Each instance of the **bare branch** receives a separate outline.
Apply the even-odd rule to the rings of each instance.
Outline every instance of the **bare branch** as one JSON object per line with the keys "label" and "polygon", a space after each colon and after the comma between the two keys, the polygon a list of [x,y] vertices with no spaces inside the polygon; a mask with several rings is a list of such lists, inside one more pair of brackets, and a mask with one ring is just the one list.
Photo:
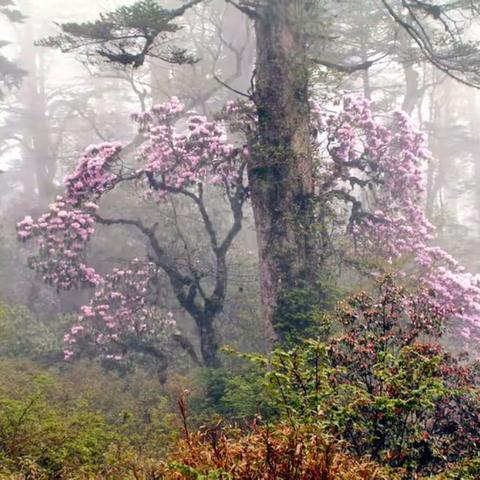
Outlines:
{"label": "bare branch", "polygon": [[251,95],[245,93],[232,87],[225,82],[223,81],[214,73],[213,76],[214,79],[223,86],[229,90],[241,96],[245,97],[249,99],[252,99]]}
{"label": "bare branch", "polygon": [[227,3],[232,5],[237,9],[252,19],[256,19],[260,18],[260,16],[258,12],[252,7],[245,4],[245,3],[240,0],[240,3],[237,3],[232,0],[225,0],[226,2]]}
{"label": "bare branch", "polygon": [[347,65],[337,64],[326,60],[318,59],[313,59],[313,63],[321,65],[326,67],[330,69],[336,70],[343,73],[353,73],[357,71],[363,70],[367,70],[373,65],[374,61],[368,61],[357,64]]}
{"label": "bare branch", "polygon": [[[423,56],[438,69],[450,77],[463,84],[475,88],[480,89],[480,84],[462,77],[459,73],[468,73],[468,68],[464,65],[452,65],[447,62],[445,55],[440,55],[435,51],[428,34],[425,31],[421,23],[412,10],[412,5],[403,0],[402,3],[407,9],[417,28],[397,14],[394,9],[387,0],[381,0],[383,4],[394,21],[403,28],[406,32],[414,41],[420,49]],[[470,73],[474,73],[478,76],[478,70]],[[415,2],[418,4],[424,2]],[[423,10],[426,7],[422,6]]]}

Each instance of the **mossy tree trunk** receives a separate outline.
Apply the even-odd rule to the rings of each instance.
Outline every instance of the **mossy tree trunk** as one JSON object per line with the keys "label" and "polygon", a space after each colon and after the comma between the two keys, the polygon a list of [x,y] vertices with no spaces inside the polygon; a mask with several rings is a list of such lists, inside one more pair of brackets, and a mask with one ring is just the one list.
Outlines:
{"label": "mossy tree trunk", "polygon": [[268,337],[271,344],[289,333],[290,326],[282,323],[281,305],[285,306],[293,291],[310,285],[315,277],[313,204],[314,173],[311,149],[309,113],[309,68],[307,60],[307,48],[302,19],[308,16],[308,1],[275,0],[258,7],[255,19],[256,45],[257,51],[254,96],[259,121],[258,136],[249,167],[249,180],[259,248],[261,289],[262,301]]}

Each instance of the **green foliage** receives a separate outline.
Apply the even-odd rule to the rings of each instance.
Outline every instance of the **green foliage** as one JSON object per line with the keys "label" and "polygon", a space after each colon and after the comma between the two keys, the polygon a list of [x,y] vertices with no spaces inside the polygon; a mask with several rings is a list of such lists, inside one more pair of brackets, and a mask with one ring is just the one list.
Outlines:
{"label": "green foliage", "polygon": [[287,345],[294,345],[303,339],[307,338],[316,337],[326,338],[330,332],[331,324],[326,316],[326,312],[332,311],[336,302],[340,296],[340,291],[336,284],[335,280],[329,276],[317,278],[317,280],[314,287],[306,285],[293,289],[288,289],[279,299],[273,322],[275,330]]}
{"label": "green foliage", "polygon": [[243,364],[228,368],[212,369],[204,369],[199,372],[196,379],[197,387],[191,399],[192,416],[201,422],[210,419],[214,416],[219,416],[232,421],[248,422],[258,415],[265,419],[271,419],[277,414],[271,403],[264,386],[264,380],[262,370],[253,365]]}
{"label": "green foliage", "polygon": [[151,463],[158,463],[161,456],[176,438],[178,429],[169,401],[159,391],[157,381],[152,382],[147,378],[130,378],[129,383],[91,364],[78,365],[57,373],[39,368],[28,362],[10,359],[0,361],[0,469],[0,477],[20,473],[27,478],[35,472],[36,478],[92,478],[97,475],[103,475],[107,478],[133,478],[133,469],[146,467]]}
{"label": "green foliage", "polygon": [[222,469],[217,469],[211,470],[206,473],[204,473],[200,470],[196,468],[176,462],[173,462],[168,465],[173,470],[181,474],[186,478],[194,480],[233,480],[232,475]]}
{"label": "green foliage", "polygon": [[476,367],[462,364],[458,359],[445,352],[435,340],[440,336],[445,313],[435,302],[428,292],[411,295],[388,280],[381,285],[378,297],[371,297],[365,293],[357,294],[343,304],[334,321],[344,325],[344,334],[326,342],[309,340],[290,350],[276,349],[269,359],[261,356],[245,355],[257,364],[265,366],[266,388],[281,416],[292,424],[315,425],[319,433],[348,442],[350,451],[360,458],[366,455],[383,465],[404,469],[409,475],[444,471],[447,465],[467,461],[476,455],[480,446],[480,393]]}
{"label": "green foliage", "polygon": [[[383,480],[406,479],[467,480],[479,478],[480,416],[479,369],[446,352],[439,343],[446,314],[427,290],[412,295],[386,278],[375,295],[361,292],[344,301],[324,325],[342,325],[342,333],[332,338],[307,339],[288,349],[277,348],[270,356],[237,353],[226,360],[224,369],[199,369],[191,378],[173,374],[161,392],[158,379],[142,369],[121,376],[89,361],[40,368],[29,361],[19,359],[18,353],[27,351],[17,345],[12,354],[5,350],[8,341],[0,342],[4,349],[0,367],[0,474],[43,479],[131,478],[152,479],[294,479],[325,478],[333,480],[374,479]],[[13,338],[9,321],[24,323],[28,315],[19,321],[20,310],[3,308],[3,339]],[[181,420],[173,413],[180,396]],[[183,400],[189,389],[189,409]]]}
{"label": "green foliage", "polygon": [[458,465],[454,466],[447,472],[434,477],[435,480],[478,480],[480,477],[480,458],[476,456],[476,458],[462,462]]}
{"label": "green foliage", "polygon": [[43,470],[55,476],[64,469],[74,469],[87,472],[97,472],[104,464],[106,451],[115,438],[113,431],[109,428],[102,416],[94,412],[85,411],[81,405],[61,408],[51,401],[51,392],[58,387],[53,378],[47,375],[36,375],[31,377],[28,390],[15,391],[8,395],[4,393],[0,396],[0,440],[3,448],[0,454],[0,462],[3,474],[22,469],[26,462],[33,463]]}
{"label": "green foliage", "polygon": [[[146,56],[156,57],[169,63],[194,63],[194,58],[184,49],[169,45],[165,48],[166,38],[181,28],[172,21],[182,15],[188,6],[170,10],[163,8],[156,2],[152,0],[140,0],[131,5],[120,7],[111,12],[101,14],[99,19],[95,21],[79,23],[65,23],[60,25],[62,34],[38,41],[38,45],[58,48],[65,52],[75,50],[83,54],[87,62],[94,63],[100,60],[108,61],[118,65],[138,67],[144,64]],[[189,2],[193,4],[199,2]]]}
{"label": "green foliage", "polygon": [[60,360],[62,356],[63,342],[63,334],[69,321],[68,317],[58,317],[54,321],[47,322],[38,318],[24,307],[16,307],[9,305],[0,303],[0,357],[10,357],[29,358],[38,362],[45,363],[51,363]]}

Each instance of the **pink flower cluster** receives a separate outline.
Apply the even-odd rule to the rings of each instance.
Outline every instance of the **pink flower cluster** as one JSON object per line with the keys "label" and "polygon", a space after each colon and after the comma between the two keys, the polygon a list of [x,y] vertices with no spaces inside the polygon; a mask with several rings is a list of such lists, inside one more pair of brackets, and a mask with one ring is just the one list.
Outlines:
{"label": "pink flower cluster", "polygon": [[424,198],[424,177],[422,169],[430,158],[423,136],[403,112],[395,112],[388,128],[373,118],[369,101],[346,98],[337,113],[323,114],[320,108],[316,110],[319,120],[319,130],[324,132],[323,140],[327,145],[330,158],[325,176],[330,187],[339,189],[355,196],[366,206],[370,206],[369,215],[360,215],[352,231],[363,251],[383,256],[389,262],[400,259],[406,260],[407,269],[413,263],[417,268],[415,274],[419,282],[437,292],[437,301],[462,318],[462,334],[480,336],[480,284],[478,278],[468,272],[443,249],[430,245],[434,238],[435,228],[427,219],[422,209]]}
{"label": "pink flower cluster", "polygon": [[132,119],[140,124],[146,126],[153,121],[161,123],[169,123],[178,119],[185,110],[184,104],[176,96],[172,96],[168,102],[157,104],[152,108],[150,112],[134,113],[131,117]]}
{"label": "pink flower cluster", "polygon": [[111,189],[115,186],[118,176],[110,170],[118,159],[121,148],[120,144],[116,143],[104,143],[102,144],[88,147],[83,155],[80,159],[74,172],[64,178],[66,202],[72,205],[78,205],[89,200],[95,201],[106,191]]}
{"label": "pink flower cluster", "polygon": [[157,268],[154,264],[134,259],[125,269],[115,268],[98,286],[89,304],[82,307],[79,319],[79,324],[73,326],[70,331],[64,337],[66,348],[64,352],[66,358],[71,357],[74,352],[73,347],[85,340],[93,342],[99,351],[107,358],[118,360],[128,351],[131,342],[146,337],[157,337],[175,329],[176,323],[171,313],[166,314],[154,307],[157,297],[156,285],[157,273]]}
{"label": "pink flower cluster", "polygon": [[99,285],[101,279],[94,269],[85,263],[86,246],[94,232],[94,215],[98,207],[96,201],[107,191],[114,187],[119,177],[111,171],[117,160],[121,148],[119,144],[104,143],[100,145],[88,147],[80,159],[74,172],[64,179],[65,191],[64,196],[57,197],[55,202],[49,206],[49,212],[41,216],[35,221],[29,216],[17,224],[17,235],[21,241],[36,239],[37,253],[28,258],[30,267],[42,275],[44,281],[55,286],[59,290],[68,290],[74,287]]}
{"label": "pink flower cluster", "polygon": [[55,286],[59,289],[67,290],[80,285],[94,286],[100,282],[100,278],[93,268],[85,264],[85,247],[94,231],[94,220],[91,212],[97,207],[93,204],[82,209],[73,208],[61,197],[57,197],[56,201],[50,205],[49,212],[42,215],[36,222],[31,217],[27,217],[17,224],[17,233],[19,238],[24,241],[36,238],[38,250],[36,254],[29,257],[29,266],[41,274],[44,281]]}
{"label": "pink flower cluster", "polygon": [[153,177],[157,196],[162,198],[169,194],[202,183],[227,186],[236,180],[238,175],[237,152],[227,140],[225,127],[219,121],[209,121],[203,116],[188,114],[181,129],[176,126],[179,121],[179,114],[184,113],[184,107],[175,97],[171,102],[155,106],[150,112],[134,116],[146,138],[145,143],[140,147],[139,158],[141,165],[139,172],[144,172],[150,176],[150,182],[146,185],[151,188]]}

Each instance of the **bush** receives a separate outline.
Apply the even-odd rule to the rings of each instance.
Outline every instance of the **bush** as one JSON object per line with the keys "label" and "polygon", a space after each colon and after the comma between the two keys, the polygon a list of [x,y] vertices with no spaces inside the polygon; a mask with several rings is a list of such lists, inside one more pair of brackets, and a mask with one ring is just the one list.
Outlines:
{"label": "bush", "polygon": [[[121,377],[89,362],[60,367],[59,371],[40,369],[18,359],[0,360],[0,478],[70,479],[114,479],[157,480],[161,479],[304,480],[398,479],[471,480],[480,478],[480,367],[445,351],[440,343],[448,312],[441,308],[428,290],[412,294],[387,279],[380,284],[378,296],[362,292],[343,302],[328,323],[343,326],[342,334],[328,340],[310,339],[289,350],[278,348],[269,356],[237,353],[229,369],[202,370],[193,389],[189,420],[183,391],[191,386],[191,380],[178,374],[171,377],[161,393],[156,379],[141,371]],[[174,420],[172,399],[180,395],[181,418]],[[189,429],[187,422],[197,426],[204,422],[209,425]]]}
{"label": "bush", "polygon": [[190,397],[190,419],[194,419],[198,423],[206,423],[213,417],[220,417],[231,422],[240,422],[244,424],[249,422],[259,415],[265,419],[273,419],[277,414],[265,389],[263,370],[252,364],[242,361],[241,363],[237,362],[228,368],[208,369],[201,369],[195,377],[195,388]]}
{"label": "bush", "polygon": [[259,426],[255,421],[247,433],[231,427],[223,430],[219,426],[191,434],[186,431],[185,439],[177,444],[172,461],[158,471],[165,480],[181,479],[224,480],[373,480],[394,480],[399,477],[387,469],[383,469],[372,461],[357,459],[345,452],[344,445],[321,437],[316,429],[306,425],[294,427],[284,422],[271,427]]}
{"label": "bush", "polygon": [[67,410],[61,409],[59,405],[52,404],[49,394],[56,386],[52,377],[45,375],[36,375],[31,378],[29,392],[21,391],[11,392],[8,396],[3,393],[0,397],[0,442],[2,446],[0,454],[0,471],[4,474],[13,471],[23,471],[26,467],[34,465],[40,471],[48,472],[54,478],[64,471],[73,469],[90,473],[100,469],[104,463],[104,456],[109,446],[115,439],[115,435],[100,414],[84,410],[80,404],[75,408],[69,405]]}
{"label": "bush", "polygon": [[152,465],[158,465],[163,455],[177,438],[179,425],[168,401],[159,391],[157,380],[134,375],[125,380],[90,363],[85,363],[72,366],[64,365],[62,373],[36,366],[29,362],[15,359],[2,359],[0,363],[0,478],[12,478],[17,473],[23,479],[50,479],[135,478],[134,471],[141,472],[147,479]]}
{"label": "bush", "polygon": [[29,358],[39,363],[45,364],[57,362],[62,358],[62,354],[63,344],[62,339],[66,326],[67,319],[64,317],[58,317],[48,322],[37,317],[25,307],[7,305],[0,302],[0,357],[19,358]]}
{"label": "bush", "polygon": [[343,324],[344,334],[328,342],[310,340],[290,351],[276,350],[269,361],[264,357],[250,356],[252,360],[267,366],[266,383],[275,405],[290,422],[317,426],[319,433],[333,436],[347,442],[350,452],[360,458],[367,456],[380,464],[407,469],[409,475],[442,471],[450,464],[467,461],[475,456],[480,448],[480,402],[477,367],[466,365],[443,349],[438,342],[448,312],[439,307],[430,293],[425,291],[412,296],[388,279],[380,286],[380,297],[373,298],[365,293],[357,294],[342,305],[335,319]]}

